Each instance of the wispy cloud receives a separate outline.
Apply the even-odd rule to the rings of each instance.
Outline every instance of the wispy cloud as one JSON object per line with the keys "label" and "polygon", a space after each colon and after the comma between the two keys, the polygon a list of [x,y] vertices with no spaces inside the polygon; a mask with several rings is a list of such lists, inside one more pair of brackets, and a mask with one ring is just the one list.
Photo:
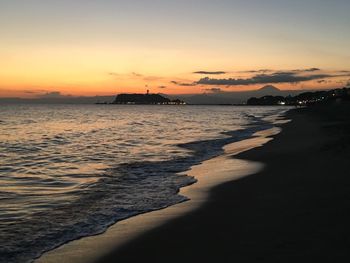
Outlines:
{"label": "wispy cloud", "polygon": [[[270,72],[278,72],[278,70],[266,69],[260,69],[256,70],[253,70],[239,71],[239,73],[254,73],[258,74],[258,73],[262,74]],[[312,72],[319,71],[322,69],[314,67],[313,68],[299,69],[294,69],[289,71],[292,72],[296,72],[300,73],[305,72]]]}
{"label": "wispy cloud", "polygon": [[48,90],[40,89],[32,89],[28,90],[24,89],[16,90],[5,88],[0,88],[0,92],[4,92],[9,93],[14,92],[27,94],[38,95],[47,94],[45,93],[49,92]]}
{"label": "wispy cloud", "polygon": [[147,81],[155,81],[163,79],[163,77],[155,76],[147,76],[143,74],[136,72],[126,73],[108,72],[108,75],[116,79],[137,79]]}
{"label": "wispy cloud", "polygon": [[41,92],[29,90],[24,90],[23,93],[30,94],[37,94]]}
{"label": "wispy cloud", "polygon": [[139,73],[133,72],[131,74],[136,77],[143,77],[143,75]]}
{"label": "wispy cloud", "polygon": [[203,90],[208,91],[215,93],[218,93],[225,92],[220,88],[208,88]]}
{"label": "wispy cloud", "polygon": [[165,79],[163,77],[155,76],[144,76],[142,79],[145,81],[157,81]]}
{"label": "wispy cloud", "polygon": [[175,81],[171,81],[171,83],[179,86],[195,86],[198,84],[195,82],[190,83]]}
{"label": "wispy cloud", "polygon": [[46,92],[46,93],[39,96],[41,98],[62,98],[71,97],[71,95],[63,95],[61,92],[57,91],[53,91],[51,92]]}
{"label": "wispy cloud", "polygon": [[298,69],[292,70],[292,72],[296,72],[300,73],[305,72],[314,72],[322,70],[319,68],[313,67],[315,68],[302,69]]}
{"label": "wispy cloud", "polygon": [[107,73],[109,76],[118,77],[122,75],[122,74],[114,72],[109,72]]}
{"label": "wispy cloud", "polygon": [[217,75],[226,74],[226,72],[224,71],[196,71],[194,72],[193,73],[193,74],[197,74],[208,75]]}
{"label": "wispy cloud", "polygon": [[239,73],[264,73],[271,72],[274,70],[268,69],[260,69],[256,70],[253,70],[239,71]]}

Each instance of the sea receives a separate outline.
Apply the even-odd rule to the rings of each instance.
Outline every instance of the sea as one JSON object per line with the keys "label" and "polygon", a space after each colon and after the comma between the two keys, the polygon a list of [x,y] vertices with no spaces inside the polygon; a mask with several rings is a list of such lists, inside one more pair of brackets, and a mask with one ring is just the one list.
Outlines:
{"label": "sea", "polygon": [[224,145],[252,137],[255,132],[272,128],[276,119],[281,117],[288,108],[282,107],[214,106],[168,105],[49,105],[9,104],[0,106],[0,262],[31,262],[46,251],[53,249],[67,242],[86,236],[102,233],[111,225],[121,220],[143,213],[164,208],[189,199],[179,194],[179,188],[195,183],[196,179],[183,173],[192,166],[222,154]]}

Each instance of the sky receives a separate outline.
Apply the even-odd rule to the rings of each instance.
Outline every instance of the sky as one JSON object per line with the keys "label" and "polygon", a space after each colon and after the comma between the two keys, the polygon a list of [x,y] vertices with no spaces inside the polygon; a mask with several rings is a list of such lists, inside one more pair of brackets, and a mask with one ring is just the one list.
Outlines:
{"label": "sky", "polygon": [[333,88],[345,86],[350,81],[350,0],[326,0],[215,0],[126,0],[0,0],[0,97],[34,97],[52,94],[82,96],[107,95],[130,92],[144,92],[148,89],[154,93],[178,94],[210,92],[210,90],[237,91],[257,89],[267,84],[272,84],[281,89],[300,89]]}

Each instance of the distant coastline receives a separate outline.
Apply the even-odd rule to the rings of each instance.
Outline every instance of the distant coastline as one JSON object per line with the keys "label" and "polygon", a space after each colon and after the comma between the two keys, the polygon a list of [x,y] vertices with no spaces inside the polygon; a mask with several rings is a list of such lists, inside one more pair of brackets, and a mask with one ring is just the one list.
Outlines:
{"label": "distant coastline", "polygon": [[272,106],[276,105],[297,106],[303,106],[315,104],[328,102],[336,100],[350,100],[350,88],[343,87],[345,88],[322,91],[308,92],[301,93],[295,96],[285,96],[287,97],[279,96],[264,96],[259,98],[253,97],[247,100],[247,106]]}
{"label": "distant coastline", "polygon": [[108,105],[112,104],[149,105],[180,105],[225,106],[262,106],[285,105],[290,106],[303,105],[307,105],[324,101],[331,100],[341,97],[345,97],[349,96],[350,89],[348,86],[343,88],[328,90],[300,90],[296,91],[286,90],[280,90],[272,86],[266,86],[258,90],[242,92],[228,92],[214,93],[192,94],[180,94],[176,95],[157,93],[159,94],[133,94],[123,93],[118,95],[100,96],[74,96],[57,94],[54,96],[47,96],[31,98],[8,97],[0,98],[0,105],[15,104],[59,104],[76,105],[87,104]]}

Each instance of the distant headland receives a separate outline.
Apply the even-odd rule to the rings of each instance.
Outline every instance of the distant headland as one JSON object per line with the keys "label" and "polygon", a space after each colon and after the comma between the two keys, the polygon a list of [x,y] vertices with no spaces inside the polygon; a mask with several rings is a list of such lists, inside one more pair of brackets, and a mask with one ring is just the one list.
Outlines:
{"label": "distant headland", "polygon": [[289,96],[291,95],[285,97],[281,96],[270,96],[272,95],[264,96],[259,98],[253,97],[247,100],[247,105],[288,105],[292,106],[299,105],[310,105],[318,103],[327,102],[335,100],[350,100],[350,88],[344,88],[339,89],[327,90],[322,91],[306,92],[302,93],[295,96]]}

